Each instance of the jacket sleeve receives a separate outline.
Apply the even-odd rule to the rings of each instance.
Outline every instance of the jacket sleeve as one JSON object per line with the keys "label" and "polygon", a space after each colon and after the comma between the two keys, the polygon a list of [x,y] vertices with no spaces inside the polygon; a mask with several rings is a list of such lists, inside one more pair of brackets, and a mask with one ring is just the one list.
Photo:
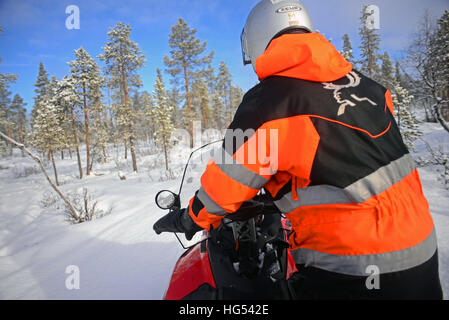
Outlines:
{"label": "jacket sleeve", "polygon": [[201,178],[201,187],[189,203],[189,214],[196,224],[205,229],[216,228],[226,214],[236,212],[244,201],[251,200],[270,179],[277,169],[277,159],[270,158],[275,152],[270,153],[270,145],[277,145],[275,141],[277,135],[261,128],[263,124],[258,110],[254,106],[254,101],[249,102],[244,99],[226,133],[222,147],[216,151],[208,163],[206,169]]}

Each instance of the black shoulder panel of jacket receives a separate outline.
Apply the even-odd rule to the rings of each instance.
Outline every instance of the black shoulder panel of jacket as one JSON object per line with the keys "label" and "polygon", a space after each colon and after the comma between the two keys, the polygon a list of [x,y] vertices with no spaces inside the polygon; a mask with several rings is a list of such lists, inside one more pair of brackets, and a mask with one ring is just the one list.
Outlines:
{"label": "black shoulder panel of jacket", "polygon": [[[284,77],[273,76],[266,79],[246,93],[229,129],[256,130],[265,123],[269,121],[299,116],[309,116],[313,123],[320,137],[320,142],[312,170],[311,177],[311,185],[329,184],[343,188],[408,153],[393,116],[386,106],[385,97],[386,90],[383,86],[354,70],[348,75],[332,83],[320,83]],[[240,146],[234,145],[234,151]]]}

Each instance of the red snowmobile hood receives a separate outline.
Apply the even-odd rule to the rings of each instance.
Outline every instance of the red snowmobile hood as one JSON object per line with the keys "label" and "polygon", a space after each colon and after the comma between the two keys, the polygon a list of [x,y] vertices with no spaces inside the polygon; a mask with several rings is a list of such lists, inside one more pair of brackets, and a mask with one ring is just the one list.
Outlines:
{"label": "red snowmobile hood", "polygon": [[280,37],[273,40],[263,54],[256,59],[255,69],[260,81],[270,76],[282,76],[317,82],[331,82],[341,78],[347,74],[352,70],[352,64],[345,60],[332,44],[320,34],[316,33],[309,33],[305,34],[285,34]]}

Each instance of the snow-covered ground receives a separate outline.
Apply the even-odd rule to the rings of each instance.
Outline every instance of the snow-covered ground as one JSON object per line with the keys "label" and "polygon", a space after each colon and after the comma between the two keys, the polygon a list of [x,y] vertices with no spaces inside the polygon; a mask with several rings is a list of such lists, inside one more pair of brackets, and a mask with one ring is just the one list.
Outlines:
{"label": "snow-covered ground", "polygon": [[[106,212],[112,208],[111,213],[93,221],[72,226],[65,219],[64,210],[55,206],[42,206],[42,199],[48,199],[50,188],[32,160],[21,157],[20,151],[16,150],[12,158],[0,159],[0,299],[160,299],[163,295],[176,260],[183,251],[173,235],[167,234],[157,236],[152,229],[153,223],[165,213],[154,204],[154,195],[161,189],[177,190],[180,180],[181,168],[180,163],[187,160],[188,152],[175,152],[173,175],[179,177],[173,180],[166,180],[160,170],[163,166],[161,154],[149,154],[138,158],[140,173],[131,173],[130,161],[119,160],[124,155],[110,148],[110,163],[94,166],[95,174],[82,180],[77,179],[76,159],[56,160],[62,183],[62,190],[68,193],[81,192],[84,186],[94,193],[100,208]],[[449,193],[437,179],[436,167],[419,168],[425,194],[429,200],[438,235],[440,260],[440,274],[445,293],[449,296]],[[441,145],[449,152],[449,135],[438,124],[421,124],[425,140],[436,149]],[[66,280],[71,274],[66,274],[66,268],[72,264],[80,268],[80,290],[70,290],[66,289]],[[427,152],[424,143],[417,141],[417,156],[425,156]],[[185,194],[190,196],[196,188],[195,183],[187,184]],[[126,180],[119,180],[118,171],[122,171],[126,176]],[[199,174],[201,167],[197,167],[194,171]],[[52,174],[51,167],[47,170]]]}
{"label": "snow-covered ground", "polygon": [[[58,160],[57,164],[63,184],[61,189],[66,192],[81,191],[84,186],[96,195],[100,208],[107,212],[112,206],[112,212],[97,220],[72,226],[66,221],[63,209],[43,208],[41,202],[50,191],[49,185],[40,173],[18,178],[24,170],[35,166],[32,160],[20,156],[19,150],[12,159],[1,159],[0,165],[0,299],[160,299],[163,295],[173,267],[182,250],[173,235],[167,234],[157,236],[152,229],[152,225],[164,212],[155,205],[154,198],[158,190],[177,187],[179,180],[159,182],[160,174],[157,169],[150,170],[145,167],[145,163],[154,161],[151,156],[140,159],[141,173],[133,174],[129,163],[111,163],[94,169],[95,173],[105,175],[99,176],[93,175],[82,180],[76,179],[77,167],[73,160]],[[66,267],[72,265],[79,266],[80,275],[80,290],[67,290],[65,283],[67,278]],[[126,180],[120,180],[117,173],[120,169],[126,176]],[[48,167],[48,171],[52,177],[52,168]]]}

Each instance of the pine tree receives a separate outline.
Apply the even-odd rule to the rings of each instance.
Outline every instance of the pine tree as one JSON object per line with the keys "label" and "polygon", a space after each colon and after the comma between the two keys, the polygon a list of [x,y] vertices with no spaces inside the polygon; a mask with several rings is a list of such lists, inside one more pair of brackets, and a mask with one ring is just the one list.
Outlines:
{"label": "pine tree", "polygon": [[[221,99],[221,102],[216,99],[218,98],[213,98],[214,102],[214,108],[221,118],[221,127],[219,128],[227,127],[231,122],[237,109],[240,104],[243,97],[243,91],[238,87],[232,83],[232,77],[227,66],[225,62],[220,62],[219,71],[216,77],[216,91],[218,95]],[[219,107],[222,107],[222,110],[218,110]]]}
{"label": "pine tree", "polygon": [[406,86],[405,80],[402,74],[400,65],[399,61],[396,61],[395,65],[394,78],[403,88],[409,89],[410,88]]}
{"label": "pine tree", "polygon": [[[21,144],[25,144],[24,137],[27,130],[26,129],[27,119],[26,114],[26,110],[25,106],[27,105],[19,94],[15,94],[10,107],[11,116],[13,120],[10,124],[15,126],[15,130],[16,134],[15,140],[18,140]],[[22,156],[24,155],[22,150]]]}
{"label": "pine tree", "polygon": [[210,102],[209,91],[206,83],[202,77],[198,77],[193,84],[192,96],[193,104],[198,112],[201,116],[203,128],[210,128],[210,108],[209,104]]}
{"label": "pine tree", "polygon": [[[11,99],[10,97],[11,93],[8,89],[11,83],[15,82],[18,76],[11,74],[0,74],[0,128],[6,131],[8,136],[11,137],[11,131],[12,127],[11,120],[12,117],[10,107],[11,109]],[[12,154],[12,144],[9,144],[9,153]]]}
{"label": "pine tree", "polygon": [[405,144],[410,150],[414,150],[414,141],[419,138],[422,134],[419,129],[415,116],[411,113],[410,108],[412,102],[414,98],[406,89],[402,88],[400,84],[395,80],[393,80],[393,85],[392,96],[394,108],[394,116],[396,117],[399,128]]}
{"label": "pine tree", "polygon": [[371,78],[377,80],[376,78],[379,74],[379,67],[377,63],[378,57],[379,57],[378,52],[380,44],[380,37],[375,29],[370,29],[366,27],[366,20],[368,16],[366,12],[367,6],[364,6],[360,19],[361,25],[359,29],[359,34],[361,38],[361,43],[360,47],[361,51],[361,71]]}
{"label": "pine tree", "polygon": [[137,163],[135,151],[135,136],[133,132],[134,118],[131,109],[129,95],[129,88],[134,87],[139,88],[141,85],[141,80],[137,72],[143,65],[145,61],[145,56],[140,50],[137,44],[130,39],[131,27],[120,22],[114,28],[109,30],[108,34],[109,40],[103,48],[104,54],[99,55],[99,58],[106,63],[105,73],[109,76],[109,80],[116,90],[120,91],[121,103],[119,106],[118,119],[118,124],[121,125],[124,131],[124,138],[125,142],[129,142],[130,149],[132,157],[133,169],[137,173]]}
{"label": "pine tree", "polygon": [[216,110],[220,113],[225,126],[228,126],[232,120],[233,114],[231,104],[231,94],[232,80],[231,75],[227,66],[225,62],[221,61],[219,65],[219,70],[216,79],[216,89],[223,102],[224,109],[220,111]]}
{"label": "pine tree", "polygon": [[244,95],[242,89],[235,85],[231,85],[230,103],[229,116],[228,121],[230,124],[232,120],[237,109],[241,103]]}
{"label": "pine tree", "polygon": [[134,122],[133,127],[134,125],[134,132],[136,140],[140,140],[145,139],[144,132],[143,124],[142,121],[144,121],[143,116],[143,108],[141,104],[141,98],[139,92],[135,90],[131,98],[130,106],[131,112],[134,118]]}
{"label": "pine tree", "polygon": [[55,138],[55,142],[53,145],[53,152],[60,151],[61,153],[61,159],[64,159],[64,150],[69,148],[70,144],[69,125],[68,118],[68,114],[66,111],[65,106],[61,101],[59,96],[60,86],[60,82],[56,76],[52,76],[50,82],[48,92],[48,103],[55,107],[55,111],[57,119],[57,125],[60,130],[60,134]]}
{"label": "pine tree", "polygon": [[181,83],[185,93],[185,106],[184,119],[187,126],[193,134],[193,121],[196,117],[191,101],[190,88],[194,72],[206,64],[210,63],[213,57],[213,51],[207,56],[200,57],[206,49],[206,42],[202,43],[200,39],[196,38],[196,29],[190,28],[182,18],[179,18],[177,24],[171,27],[171,33],[169,37],[170,56],[164,56],[164,62],[168,68],[167,72],[174,78],[173,82],[178,85],[180,77],[182,79]]}
{"label": "pine tree", "polygon": [[152,113],[153,103],[152,97],[147,91],[143,91],[141,95],[140,102],[142,109],[142,128],[144,132],[147,141],[151,140],[153,136],[155,128],[154,122],[152,117]]}
{"label": "pine tree", "polygon": [[380,82],[382,85],[391,91],[393,88],[393,82],[394,78],[393,71],[393,65],[390,58],[389,54],[387,52],[383,52],[385,53],[381,56],[381,65]]}
{"label": "pine tree", "polygon": [[179,92],[178,88],[175,87],[177,86],[173,86],[168,92],[169,103],[173,109],[173,113],[172,117],[173,123],[175,127],[178,127],[179,119],[178,120],[179,114],[179,105],[181,104],[182,98],[181,94]]}
{"label": "pine tree", "polygon": [[58,136],[55,139],[54,147],[54,151],[61,151],[61,159],[64,159],[63,153],[65,149],[69,148],[70,144],[69,123],[69,117],[65,105],[61,101],[59,96],[60,86],[60,82],[56,76],[52,76],[50,82],[49,90],[48,95],[49,103],[55,107],[56,114],[59,132]]}
{"label": "pine tree", "polygon": [[83,177],[83,173],[80,155],[79,146],[78,130],[78,126],[75,115],[75,111],[81,104],[80,97],[78,96],[76,87],[73,78],[69,76],[65,76],[60,82],[59,90],[58,95],[60,102],[65,108],[68,114],[68,120],[70,123],[70,128],[67,132],[71,134],[73,141],[70,145],[74,147],[76,152],[80,179],[84,178]]}
{"label": "pine tree", "polygon": [[341,53],[346,60],[352,64],[355,65],[355,61],[354,58],[352,45],[348,34],[344,34],[343,39],[343,49]]}
{"label": "pine tree", "polygon": [[[57,171],[53,153],[60,148],[61,144],[60,138],[64,135],[63,129],[60,126],[60,121],[57,107],[54,103],[54,98],[56,95],[56,90],[55,83],[51,82],[46,86],[40,88],[45,89],[39,93],[38,93],[40,97],[38,101],[36,98],[35,111],[35,117],[32,128],[33,144],[41,153],[47,153],[52,163],[55,177],[56,185],[59,185]],[[45,95],[41,94],[45,91]]]}
{"label": "pine tree", "polygon": [[219,129],[226,127],[225,121],[224,120],[223,111],[225,108],[224,103],[222,98],[219,94],[218,91],[214,91],[212,95],[212,103],[211,110],[212,118],[211,116],[212,127]]}
{"label": "pine tree", "polygon": [[71,68],[71,76],[73,79],[77,94],[81,101],[84,114],[84,118],[86,146],[86,175],[90,175],[91,165],[91,158],[89,124],[89,109],[102,97],[100,90],[103,85],[103,80],[101,76],[97,65],[93,58],[81,47],[77,50],[74,50],[74,52],[76,59],[68,63]]}
{"label": "pine tree", "polygon": [[[0,130],[8,131],[8,138],[11,134],[11,127],[9,123],[9,117],[10,119],[9,110],[11,101],[10,96],[11,92],[8,89],[11,83],[13,83],[17,80],[18,76],[14,74],[8,74],[0,73]],[[2,138],[0,144],[0,154],[6,154],[7,147]],[[9,147],[9,152],[12,153],[12,145],[10,142]],[[0,25],[0,35],[2,34],[3,30]],[[1,63],[1,57],[0,60]]]}
{"label": "pine tree", "polygon": [[[0,117],[1,125],[2,129],[6,131],[8,137],[11,138],[11,111],[10,109],[11,99],[10,97],[11,93],[4,85],[0,85]],[[12,147],[10,144],[9,153],[10,155],[12,152]]]}
{"label": "pine tree", "polygon": [[210,63],[207,67],[203,68],[200,71],[202,79],[203,78],[207,85],[209,90],[209,94],[212,95],[216,88],[216,86],[217,78],[215,74],[215,70]]}
{"label": "pine tree", "polygon": [[110,125],[110,136],[113,142],[115,147],[117,148],[119,143],[123,142],[125,149],[125,161],[127,158],[128,153],[127,148],[128,147],[127,138],[128,137],[127,130],[121,124],[125,121],[120,120],[126,115],[125,110],[123,103],[123,92],[120,86],[120,79],[110,74],[106,79],[106,84],[108,93],[109,109],[109,118],[108,122]]}
{"label": "pine tree", "polygon": [[162,145],[164,151],[166,170],[168,170],[168,154],[170,146],[170,139],[171,135],[174,130],[173,124],[171,119],[173,111],[172,108],[168,102],[168,98],[165,91],[165,87],[163,82],[161,73],[159,69],[157,69],[157,77],[155,85],[154,84],[155,89],[153,93],[154,106],[152,112],[155,125],[155,130],[154,135],[156,142]]}
{"label": "pine tree", "polygon": [[[96,154],[101,153],[101,157],[99,157],[103,163],[107,161],[107,156],[106,152],[108,140],[109,140],[108,133],[107,120],[106,122],[107,106],[102,103],[103,95],[101,90],[104,85],[104,79],[99,76],[94,79],[96,80],[90,83],[89,90],[89,116],[92,120],[93,128],[93,136],[95,141],[93,150]],[[92,167],[92,160],[91,165]]]}
{"label": "pine tree", "polygon": [[34,105],[31,113],[31,117],[32,125],[33,125],[36,114],[35,110],[39,104],[41,99],[42,99],[46,96],[47,92],[46,91],[48,87],[49,83],[48,74],[44,67],[43,63],[41,62],[40,61],[38,75],[35,85],[34,83],[35,89]]}

